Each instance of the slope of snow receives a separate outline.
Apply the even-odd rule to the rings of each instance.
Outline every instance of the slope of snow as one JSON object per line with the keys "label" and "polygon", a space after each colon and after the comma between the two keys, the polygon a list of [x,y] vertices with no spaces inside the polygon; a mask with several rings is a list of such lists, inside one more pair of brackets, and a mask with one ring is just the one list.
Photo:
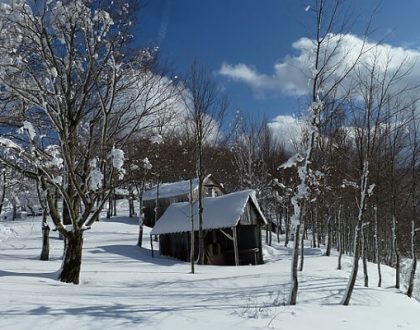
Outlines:
{"label": "slope of snow", "polygon": [[[196,266],[196,274],[190,274],[189,264],[157,255],[152,259],[150,252],[149,230],[145,227],[144,248],[137,247],[137,220],[120,216],[107,221],[96,223],[91,230],[86,232],[80,285],[65,284],[56,280],[57,270],[60,266],[63,242],[57,238],[57,233],[53,232],[51,236],[51,261],[38,261],[41,244],[41,231],[40,218],[29,218],[25,221],[0,223],[0,233],[7,238],[0,241],[0,329],[176,329],[285,329],[302,330],[322,327],[323,330],[351,329],[405,329],[418,330],[420,322],[420,304],[414,299],[410,299],[391,287],[394,283],[393,268],[383,267],[383,288],[376,288],[375,266],[370,264],[370,288],[361,287],[363,279],[359,277],[350,307],[339,306],[351,267],[350,258],[343,257],[343,271],[336,270],[336,257],[324,257],[320,249],[306,249],[305,268],[301,274],[297,306],[283,306],[289,293],[291,248],[286,249],[279,244],[264,248],[266,264],[256,266]],[[9,235],[11,230],[17,234]]]}

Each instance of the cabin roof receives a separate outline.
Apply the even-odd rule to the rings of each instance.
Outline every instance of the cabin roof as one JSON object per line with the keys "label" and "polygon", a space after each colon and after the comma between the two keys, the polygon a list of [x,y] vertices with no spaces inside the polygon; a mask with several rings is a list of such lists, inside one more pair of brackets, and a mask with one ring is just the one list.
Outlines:
{"label": "cabin roof", "polygon": [[[258,205],[254,190],[245,190],[224,195],[217,197],[207,197],[203,199],[203,229],[206,230],[228,228],[236,226],[240,220],[241,215],[244,213],[247,203],[251,203],[255,206],[255,210],[265,224],[267,223],[265,218]],[[186,232],[191,231],[190,202],[172,203],[162,216],[156,223],[150,234],[154,235],[181,232]],[[198,203],[194,202],[193,208],[194,220],[194,230],[198,230]]]}
{"label": "cabin roof", "polygon": [[[161,183],[159,186],[159,198],[168,198],[183,195],[190,194],[190,180],[183,180],[175,182],[167,183]],[[153,186],[153,187],[145,191],[143,195],[143,201],[154,200],[156,199],[156,194],[157,186]],[[220,185],[213,177],[210,173],[204,178],[204,182],[210,179],[218,185]],[[192,183],[193,183],[192,189],[194,190],[198,188],[198,178],[194,178]],[[223,189],[222,185],[221,187],[222,191]]]}
{"label": "cabin roof", "polygon": [[[190,190],[190,180],[184,180],[175,182],[167,183],[161,183],[159,186],[159,198],[166,198],[178,196],[186,194],[189,194]],[[144,201],[156,199],[157,185],[144,192],[143,199]],[[198,187],[198,178],[192,179],[193,186],[193,190]]]}
{"label": "cabin roof", "polygon": [[115,190],[115,194],[118,195],[128,196],[129,194],[129,190],[125,188],[116,188]]}

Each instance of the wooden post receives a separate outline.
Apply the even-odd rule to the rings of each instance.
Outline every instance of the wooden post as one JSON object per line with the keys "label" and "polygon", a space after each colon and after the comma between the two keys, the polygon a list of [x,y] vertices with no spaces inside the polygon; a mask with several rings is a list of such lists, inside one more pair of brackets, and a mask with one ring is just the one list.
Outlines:
{"label": "wooden post", "polygon": [[156,186],[156,191],[155,206],[155,210],[154,208],[155,213],[154,216],[155,216],[154,220],[154,224],[156,224],[158,220],[159,216],[159,193],[160,185],[159,176],[160,175],[156,174],[157,181]]}
{"label": "wooden post", "polygon": [[238,250],[237,235],[236,226],[234,227],[232,227],[233,235],[234,251],[235,261],[235,265],[238,266],[239,266],[239,257]]}
{"label": "wooden post", "polygon": [[151,253],[152,257],[154,257],[153,242],[152,235],[150,235],[150,239],[151,249]]}

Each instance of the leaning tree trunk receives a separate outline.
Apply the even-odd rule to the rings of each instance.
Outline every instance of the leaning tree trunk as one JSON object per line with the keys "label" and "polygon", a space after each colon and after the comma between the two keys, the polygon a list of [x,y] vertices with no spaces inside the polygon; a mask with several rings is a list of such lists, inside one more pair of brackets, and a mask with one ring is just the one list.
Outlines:
{"label": "leaning tree trunk", "polygon": [[353,264],[352,270],[343,300],[342,304],[345,305],[349,305],[351,297],[355,284],[357,276],[359,264],[360,254],[360,239],[361,223],[360,225],[358,224],[355,231],[354,243],[354,247]]}
{"label": "leaning tree trunk", "polygon": [[366,206],[367,188],[368,180],[369,166],[367,161],[364,162],[362,172],[360,188],[360,197],[359,210],[357,222],[354,235],[354,240],[353,263],[352,269],[343,299],[342,304],[345,305],[349,305],[351,297],[355,284],[357,276],[361,251],[361,247],[360,236],[363,225],[364,210]]}
{"label": "leaning tree trunk", "polygon": [[41,258],[39,259],[44,261],[49,260],[49,236],[50,228],[47,223],[47,216],[48,214],[46,209],[44,209],[43,212],[42,228],[43,238],[42,249],[40,257]]}
{"label": "leaning tree trunk", "polygon": [[59,278],[60,281],[68,283],[79,284],[79,278],[80,274],[82,257],[83,237],[83,231],[79,230],[75,230],[77,231],[67,232],[65,239],[65,248],[61,271]]}

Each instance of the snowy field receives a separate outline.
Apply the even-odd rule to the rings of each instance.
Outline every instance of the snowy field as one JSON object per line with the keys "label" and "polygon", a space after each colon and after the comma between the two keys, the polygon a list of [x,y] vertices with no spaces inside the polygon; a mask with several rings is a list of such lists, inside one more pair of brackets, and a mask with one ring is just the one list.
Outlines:
{"label": "snowy field", "polygon": [[319,249],[306,249],[305,270],[300,276],[300,284],[297,307],[284,306],[289,288],[290,251],[279,246],[265,248],[265,264],[257,266],[196,266],[197,274],[189,274],[189,264],[172,259],[158,256],[152,258],[149,248],[150,242],[145,234],[144,249],[136,246],[138,228],[134,220],[122,216],[95,224],[92,230],[86,232],[80,285],[65,284],[56,280],[63,244],[54,231],[51,236],[51,261],[38,261],[41,242],[41,227],[39,218],[30,218],[21,221],[0,223],[0,329],[218,329],[320,329],[326,330],[349,329],[420,329],[420,303],[391,288],[393,282],[393,269],[383,266],[383,288],[376,288],[375,265],[370,265],[370,288],[361,287],[361,277],[353,295],[351,306],[345,307],[339,304],[345,287],[351,264],[349,259],[343,258],[343,271],[336,270],[337,257],[324,257]]}

